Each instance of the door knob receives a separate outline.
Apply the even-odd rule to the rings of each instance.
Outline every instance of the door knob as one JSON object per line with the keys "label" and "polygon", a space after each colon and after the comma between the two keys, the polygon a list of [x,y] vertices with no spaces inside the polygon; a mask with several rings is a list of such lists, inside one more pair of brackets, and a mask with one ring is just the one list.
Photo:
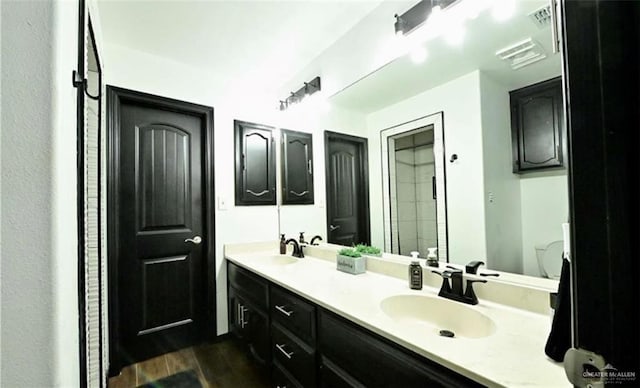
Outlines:
{"label": "door knob", "polygon": [[185,243],[190,242],[197,245],[201,243],[202,242],[202,238],[199,236],[195,236],[192,238],[188,238],[184,240]]}
{"label": "door knob", "polygon": [[330,231],[334,231],[340,228],[339,224],[338,226],[330,225]]}

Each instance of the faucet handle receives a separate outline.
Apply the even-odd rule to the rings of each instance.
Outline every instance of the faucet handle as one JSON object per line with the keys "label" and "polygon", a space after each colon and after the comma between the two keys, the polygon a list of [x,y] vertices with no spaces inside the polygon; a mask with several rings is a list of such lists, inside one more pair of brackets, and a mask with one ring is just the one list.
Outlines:
{"label": "faucet handle", "polygon": [[444,294],[450,294],[451,292],[451,286],[449,280],[451,276],[451,272],[446,270],[444,271],[431,270],[431,272],[441,276],[443,280],[439,294],[441,296]]}
{"label": "faucet handle", "polygon": [[304,236],[304,232],[300,232],[299,235],[299,242],[301,243],[305,243]]}
{"label": "faucet handle", "polygon": [[476,274],[478,269],[480,266],[485,264],[483,261],[475,260],[468,263],[465,268],[466,272],[467,273],[472,274]]}
{"label": "faucet handle", "polygon": [[487,280],[483,279],[467,279],[467,283],[465,292],[464,297],[468,300],[470,304],[474,305],[478,304],[478,300],[473,288],[473,283],[479,282],[482,283],[487,283]]}

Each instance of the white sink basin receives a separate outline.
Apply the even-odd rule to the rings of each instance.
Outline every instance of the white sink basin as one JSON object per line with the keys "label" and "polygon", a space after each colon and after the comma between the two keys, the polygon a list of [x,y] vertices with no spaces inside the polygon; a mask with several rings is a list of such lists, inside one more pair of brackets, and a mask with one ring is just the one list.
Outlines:
{"label": "white sink basin", "polygon": [[281,255],[267,255],[263,256],[255,256],[251,258],[253,260],[258,263],[263,264],[280,266],[278,265],[286,265],[296,263],[299,259],[291,256]]}
{"label": "white sink basin", "polygon": [[396,322],[423,325],[428,327],[432,334],[439,335],[441,330],[447,330],[454,333],[455,337],[474,338],[480,338],[488,336],[495,332],[495,323],[487,316],[469,307],[458,302],[448,300],[443,298],[417,295],[399,295],[385,298],[380,304],[382,310],[385,314]]}

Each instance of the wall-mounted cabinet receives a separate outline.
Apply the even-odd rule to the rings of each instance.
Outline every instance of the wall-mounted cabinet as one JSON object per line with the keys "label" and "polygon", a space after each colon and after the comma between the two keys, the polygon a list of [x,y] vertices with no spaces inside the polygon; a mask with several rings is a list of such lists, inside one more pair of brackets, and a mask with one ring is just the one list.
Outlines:
{"label": "wall-mounted cabinet", "polygon": [[235,206],[250,205],[276,205],[276,185],[275,150],[271,127],[236,120],[234,122],[235,140]]}
{"label": "wall-mounted cabinet", "polygon": [[282,204],[314,204],[313,174],[313,165],[312,134],[288,130],[282,130]]}
{"label": "wall-mounted cabinet", "polygon": [[562,85],[561,78],[559,77],[510,92],[512,138],[513,168],[513,173],[524,173],[529,171],[560,167],[563,166],[563,158],[564,148],[563,143],[565,135],[564,122]]}

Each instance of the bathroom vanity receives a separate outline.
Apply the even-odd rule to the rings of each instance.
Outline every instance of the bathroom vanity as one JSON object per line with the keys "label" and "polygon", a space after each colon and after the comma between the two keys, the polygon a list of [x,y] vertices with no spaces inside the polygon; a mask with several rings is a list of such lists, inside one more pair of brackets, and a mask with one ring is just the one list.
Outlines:
{"label": "bathroom vanity", "polygon": [[[550,325],[548,315],[500,304],[486,300],[486,293],[479,292],[481,302],[476,306],[470,306],[437,297],[438,277],[425,270],[425,289],[418,291],[409,289],[406,277],[408,262],[399,256],[385,254],[384,258],[367,258],[369,271],[359,276],[335,271],[335,246],[307,247],[304,259],[276,254],[276,243],[226,245],[230,331],[245,342],[255,361],[271,369],[273,386],[324,386],[337,387],[388,386],[431,386],[454,387],[491,386],[569,386],[561,365],[551,362],[544,354],[544,346]],[[534,305],[544,291],[530,288],[527,302]],[[455,338],[439,336],[440,329],[449,329],[455,333]],[[505,284],[504,287],[523,287]]]}

